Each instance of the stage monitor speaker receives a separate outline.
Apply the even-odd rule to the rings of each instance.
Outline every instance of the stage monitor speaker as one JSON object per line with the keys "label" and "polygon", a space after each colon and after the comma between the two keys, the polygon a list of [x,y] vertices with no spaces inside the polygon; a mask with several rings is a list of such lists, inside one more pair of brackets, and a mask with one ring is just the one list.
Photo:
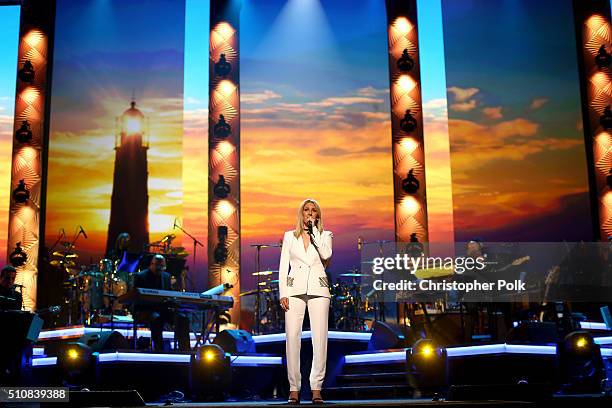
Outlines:
{"label": "stage monitor speaker", "polygon": [[555,343],[559,341],[559,336],[557,326],[554,322],[540,322],[524,321],[526,322],[521,322],[515,327],[509,331],[505,342],[512,343],[521,343],[540,344]]}
{"label": "stage monitor speaker", "polygon": [[93,352],[97,352],[109,350],[129,349],[129,342],[122,334],[117,331],[104,331],[106,332],[92,333],[85,334],[79,338],[78,342],[89,346]]}
{"label": "stage monitor speaker", "polygon": [[137,390],[125,390],[99,391],[69,391],[69,403],[43,403],[40,407],[64,407],[68,406],[72,408],[105,407],[141,407],[147,405]]}
{"label": "stage monitor speaker", "polygon": [[255,353],[256,350],[254,341],[250,333],[244,330],[223,330],[215,336],[213,343],[220,346],[226,352],[234,354]]}
{"label": "stage monitor speaker", "polygon": [[418,338],[418,337],[409,326],[401,325],[399,324],[375,321],[372,327],[372,335],[369,342],[368,347],[369,350],[380,350],[410,347]]}

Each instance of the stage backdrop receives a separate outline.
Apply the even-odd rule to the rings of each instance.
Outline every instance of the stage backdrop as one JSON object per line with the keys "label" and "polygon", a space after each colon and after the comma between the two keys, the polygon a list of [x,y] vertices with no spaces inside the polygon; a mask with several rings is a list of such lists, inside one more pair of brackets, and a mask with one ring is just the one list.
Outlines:
{"label": "stage backdrop", "polygon": [[508,1],[470,0],[443,0],[443,12],[454,212],[456,241],[463,241],[478,236],[490,241],[547,241],[592,239],[584,140],[582,130],[576,47],[571,0]]}
{"label": "stage backdrop", "polygon": [[[137,250],[148,241],[154,242],[171,232],[177,235],[176,245],[183,238],[173,227],[174,219],[182,216],[183,93],[185,2],[166,0],[102,1],[89,0],[83,1],[58,0],[57,13],[50,142],[45,244],[50,249],[64,230],[67,236],[59,241],[70,241],[81,225],[87,233],[87,239],[80,237],[76,247],[81,264],[95,263],[107,253],[107,240],[111,247],[122,224],[129,224],[132,231],[133,250]],[[111,220],[111,200],[114,207],[114,215],[128,214],[128,219]],[[61,242],[53,250],[62,250]]]}

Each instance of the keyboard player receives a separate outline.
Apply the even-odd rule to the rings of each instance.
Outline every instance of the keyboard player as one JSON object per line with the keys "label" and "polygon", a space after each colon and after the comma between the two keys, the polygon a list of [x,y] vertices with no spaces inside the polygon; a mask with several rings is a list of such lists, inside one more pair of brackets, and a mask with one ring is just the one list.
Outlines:
{"label": "keyboard player", "polygon": [[[141,305],[135,304],[134,311],[136,321],[147,323],[150,327],[153,346],[154,351],[163,351],[163,327],[165,323],[174,324],[175,336],[178,341],[179,350],[186,351],[190,350],[189,325],[189,319],[186,315],[175,310],[169,305],[160,304],[156,305]],[[165,272],[166,264],[165,258],[162,255],[158,254],[152,258],[149,268],[142,271],[134,275],[134,287],[142,288],[168,290],[172,290],[170,273]]]}

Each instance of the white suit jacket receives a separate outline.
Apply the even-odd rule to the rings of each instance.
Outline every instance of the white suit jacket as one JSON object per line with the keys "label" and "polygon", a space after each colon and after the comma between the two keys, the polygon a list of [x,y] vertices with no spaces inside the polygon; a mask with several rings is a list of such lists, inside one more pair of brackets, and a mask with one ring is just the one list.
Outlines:
{"label": "white suit jacket", "polygon": [[280,298],[305,294],[319,296],[330,297],[330,283],[326,275],[322,260],[328,260],[332,254],[332,241],[333,235],[331,231],[324,231],[320,233],[317,228],[313,228],[314,243],[309,243],[308,249],[305,251],[302,236],[295,238],[293,230],[285,232],[282,247],[279,270],[279,292]]}

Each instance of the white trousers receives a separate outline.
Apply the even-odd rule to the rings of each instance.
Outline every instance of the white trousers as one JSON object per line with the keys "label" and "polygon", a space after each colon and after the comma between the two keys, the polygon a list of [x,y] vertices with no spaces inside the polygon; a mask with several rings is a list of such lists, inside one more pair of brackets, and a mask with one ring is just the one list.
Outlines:
{"label": "white trousers", "polygon": [[330,301],[329,297],[313,297],[305,295],[299,297],[289,296],[289,309],[285,314],[286,348],[288,378],[290,386],[290,391],[299,391],[301,387],[300,356],[302,327],[306,308],[308,306],[309,317],[312,336],[313,358],[310,376],[310,385],[312,390],[321,390],[325,376],[327,353],[328,331],[328,318]]}

